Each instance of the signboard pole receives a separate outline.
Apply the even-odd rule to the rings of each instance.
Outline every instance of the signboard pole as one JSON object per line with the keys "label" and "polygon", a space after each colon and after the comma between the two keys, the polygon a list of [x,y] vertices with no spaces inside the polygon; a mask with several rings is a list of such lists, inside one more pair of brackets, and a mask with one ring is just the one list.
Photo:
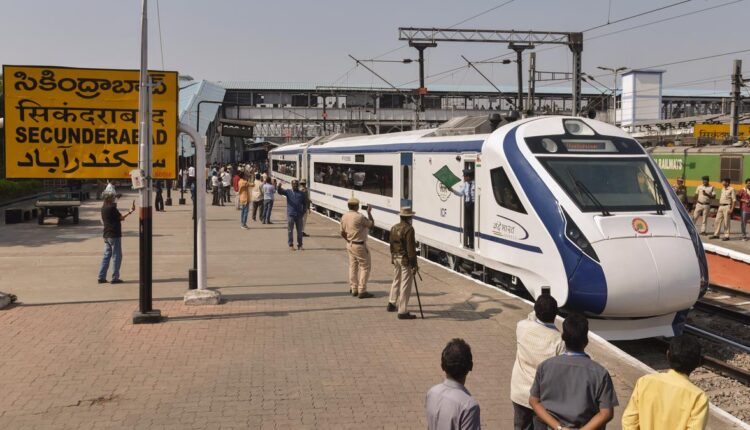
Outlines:
{"label": "signboard pole", "polygon": [[133,324],[161,322],[161,314],[159,310],[152,309],[152,234],[153,222],[151,200],[152,174],[153,169],[151,152],[152,146],[152,116],[151,105],[152,85],[148,73],[147,38],[147,0],[143,0],[142,5],[141,50],[141,61],[139,91],[139,116],[140,120],[139,135],[139,167],[144,178],[144,186],[139,190],[140,202],[139,231],[139,310],[133,314]]}

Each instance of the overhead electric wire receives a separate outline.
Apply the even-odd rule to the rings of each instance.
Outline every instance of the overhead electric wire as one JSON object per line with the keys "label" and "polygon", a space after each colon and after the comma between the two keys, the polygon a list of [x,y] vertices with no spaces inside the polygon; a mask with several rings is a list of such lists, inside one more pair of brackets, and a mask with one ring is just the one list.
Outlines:
{"label": "overhead electric wire", "polygon": [[[501,8],[511,3],[516,0],[507,0],[495,6],[477,14],[473,15],[454,24],[447,28],[452,28],[464,23],[472,20],[491,12]],[[409,46],[408,43],[397,47],[377,56],[373,57],[373,61],[379,59],[394,52],[398,51]],[[351,70],[344,74],[345,75],[351,72]],[[341,79],[340,77],[337,81]]]}
{"label": "overhead electric wire", "polygon": [[[695,11],[690,12],[679,15],[658,20],[632,27],[594,36],[585,40],[589,41],[605,37],[611,35],[633,30],[647,26],[664,22],[692,15],[727,6],[744,1],[745,0],[734,0],[734,1],[712,6]],[[684,3],[690,0],[675,3],[659,8],[648,11],[642,12],[638,14],[598,26],[592,27],[582,31],[586,32],[618,23],[630,19],[648,14]],[[426,76],[425,79],[430,79],[462,69],[467,66],[462,65]],[[480,64],[489,62],[514,55],[513,52],[491,57],[483,60],[473,62],[476,64]],[[559,48],[563,45],[558,45],[536,51],[537,53]],[[413,80],[400,85],[403,86],[416,82]]]}
{"label": "overhead electric wire", "polygon": [[163,71],[165,69],[164,60],[164,55],[163,42],[161,24],[160,15],[159,0],[156,0],[157,18],[158,25],[159,41],[160,45],[161,63],[161,67]]}
{"label": "overhead electric wire", "polygon": [[683,0],[678,2],[674,3],[661,7],[646,11],[630,16],[613,21],[609,22],[609,21],[605,24],[600,25],[589,28],[582,31],[582,32],[586,32],[607,26],[615,24],[646,15],[659,11],[663,10],[689,2],[693,0]]}

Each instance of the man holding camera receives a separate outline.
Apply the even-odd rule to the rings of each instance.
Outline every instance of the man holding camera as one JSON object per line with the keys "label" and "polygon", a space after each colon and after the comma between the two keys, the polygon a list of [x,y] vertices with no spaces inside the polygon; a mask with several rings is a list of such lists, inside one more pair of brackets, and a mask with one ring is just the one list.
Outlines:
{"label": "man holding camera", "polygon": [[366,243],[369,232],[374,226],[374,220],[371,213],[371,206],[366,208],[367,214],[367,218],[359,212],[360,201],[352,196],[347,202],[349,211],[342,216],[340,224],[341,228],[340,234],[347,242],[347,249],[349,257],[349,277],[350,289],[352,296],[362,299],[374,297],[373,295],[367,292],[367,284],[371,268],[371,257]]}
{"label": "man holding camera", "polygon": [[403,207],[400,212],[400,222],[392,227],[390,231],[390,243],[391,259],[394,266],[394,279],[391,287],[387,312],[398,311],[398,319],[416,319],[415,315],[409,313],[407,309],[415,274],[418,269],[416,250],[415,232],[412,226],[412,220],[414,213],[410,207]]}

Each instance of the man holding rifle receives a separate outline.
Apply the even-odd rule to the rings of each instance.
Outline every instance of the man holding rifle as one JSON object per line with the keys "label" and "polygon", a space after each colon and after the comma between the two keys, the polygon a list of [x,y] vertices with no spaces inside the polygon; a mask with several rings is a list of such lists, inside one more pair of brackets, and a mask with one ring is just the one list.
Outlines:
{"label": "man holding rifle", "polygon": [[394,279],[391,287],[389,301],[387,308],[388,312],[398,311],[398,319],[410,320],[417,317],[408,312],[407,308],[415,275],[418,270],[416,251],[415,232],[412,226],[412,218],[415,214],[410,207],[402,207],[400,213],[400,222],[392,227],[390,231],[390,248],[392,260],[394,267]]}

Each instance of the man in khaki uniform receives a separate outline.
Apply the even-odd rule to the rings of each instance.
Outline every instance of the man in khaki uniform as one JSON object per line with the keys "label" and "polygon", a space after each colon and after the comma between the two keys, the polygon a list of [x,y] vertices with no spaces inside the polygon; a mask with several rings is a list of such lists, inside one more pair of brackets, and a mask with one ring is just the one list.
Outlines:
{"label": "man in khaki uniform", "polygon": [[700,234],[706,234],[707,217],[710,210],[710,203],[711,199],[716,197],[714,187],[709,184],[709,176],[702,176],[703,184],[696,188],[696,192],[694,197],[695,205],[693,216],[693,220],[695,223],[700,215],[702,219]]}
{"label": "man in khaki uniform", "polygon": [[686,209],[688,207],[687,194],[687,189],[684,183],[684,179],[680,177],[676,181],[676,185],[673,186],[673,189],[679,200]]}
{"label": "man in khaki uniform", "polygon": [[367,218],[363,215],[359,213],[359,200],[353,197],[348,200],[348,205],[349,211],[342,216],[341,221],[341,235],[347,242],[347,248],[349,259],[349,278],[350,288],[352,296],[362,299],[373,297],[374,296],[366,291],[368,281],[371,267],[371,257],[366,243],[369,231],[374,227],[374,220],[371,213],[371,207],[367,206]]}
{"label": "man in khaki uniform", "polygon": [[736,191],[730,186],[730,178],[726,177],[723,180],[723,187],[719,201],[719,206],[715,220],[715,228],[714,233],[710,238],[718,238],[723,224],[724,234],[723,241],[729,240],[730,224],[731,216],[737,200],[736,195]]}
{"label": "man in khaki uniform", "polygon": [[390,229],[390,247],[392,262],[394,266],[394,279],[391,287],[389,301],[387,308],[388,312],[398,311],[398,319],[416,319],[415,315],[409,313],[407,308],[415,273],[418,269],[416,252],[415,233],[412,223],[413,211],[408,207],[403,207],[400,212],[401,221]]}

